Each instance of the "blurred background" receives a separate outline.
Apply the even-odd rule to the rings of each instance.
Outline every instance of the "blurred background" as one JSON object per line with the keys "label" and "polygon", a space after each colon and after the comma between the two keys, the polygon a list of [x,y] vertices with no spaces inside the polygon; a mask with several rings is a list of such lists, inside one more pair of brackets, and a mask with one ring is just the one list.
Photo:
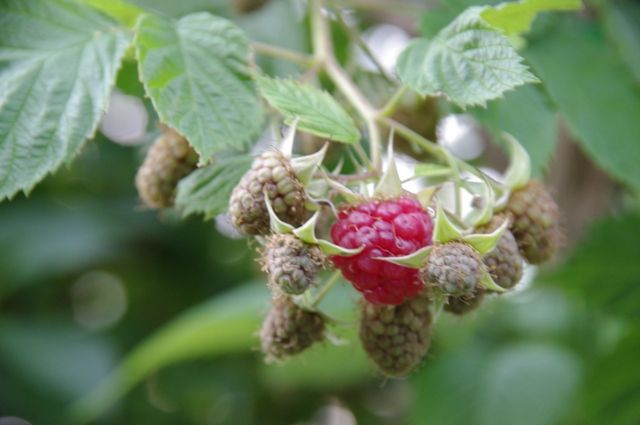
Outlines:
{"label": "blurred background", "polygon": [[[142,91],[134,61],[122,67],[109,109],[97,134],[73,164],[43,181],[28,198],[21,196],[0,205],[0,416],[19,417],[33,424],[72,424],[74,419],[102,424],[304,424],[349,425],[358,424],[457,425],[640,424],[640,263],[637,249],[640,227],[638,162],[640,155],[640,1],[590,1],[581,13],[541,16],[526,39],[514,40],[545,85],[521,87],[483,109],[458,111],[445,102],[408,100],[396,117],[449,147],[456,155],[503,170],[506,158],[492,136],[498,128],[512,132],[531,153],[535,175],[547,181],[562,209],[566,243],[560,257],[545,269],[529,269],[519,291],[489,300],[481,309],[461,319],[443,314],[437,325],[430,354],[420,369],[406,379],[391,380],[378,377],[358,346],[353,329],[336,330],[341,343],[321,345],[283,365],[265,365],[255,333],[268,307],[268,294],[251,246],[245,240],[231,239],[223,219],[205,222],[199,216],[182,219],[177,211],[154,212],[143,209],[133,186],[134,175],[150,142],[158,135],[157,118]],[[398,53],[417,34],[433,35],[473,0],[399,1],[393,14],[384,12],[386,1],[340,1],[350,8],[335,22],[334,35],[341,60],[358,75],[360,84],[374,94],[379,79],[364,52],[342,48],[353,32],[361,32],[376,57],[391,71]],[[310,48],[301,2],[273,0],[251,13],[234,13],[227,2],[208,0],[133,0],[139,7],[171,17],[202,10],[232,17],[257,40],[305,52]],[[347,322],[356,319],[350,305],[358,296],[344,283],[322,304]],[[260,59],[260,63],[270,74],[289,75],[301,71],[286,62]]]}

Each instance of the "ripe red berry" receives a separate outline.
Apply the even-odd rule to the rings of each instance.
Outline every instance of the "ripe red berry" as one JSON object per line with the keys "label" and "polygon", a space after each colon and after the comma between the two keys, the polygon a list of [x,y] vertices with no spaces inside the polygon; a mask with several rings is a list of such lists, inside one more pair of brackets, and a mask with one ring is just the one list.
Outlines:
{"label": "ripe red berry", "polygon": [[394,257],[408,255],[432,243],[433,224],[431,218],[417,200],[407,197],[401,197],[396,199],[372,201],[346,207],[339,212],[338,219],[331,229],[331,236],[334,243],[345,248],[358,248],[364,245],[364,250],[355,256],[333,256],[332,261],[342,272],[345,278],[373,304],[399,305],[406,299],[417,295],[423,287],[418,274],[418,270],[398,265],[382,260],[376,260],[375,257]]}

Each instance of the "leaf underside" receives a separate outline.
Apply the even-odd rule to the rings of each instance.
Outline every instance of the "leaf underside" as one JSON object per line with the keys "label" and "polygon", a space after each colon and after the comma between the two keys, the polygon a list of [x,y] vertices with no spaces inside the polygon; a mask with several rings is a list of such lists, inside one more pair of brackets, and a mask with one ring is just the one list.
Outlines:
{"label": "leaf underside", "polygon": [[114,21],[91,8],[64,0],[8,0],[0,2],[0,95],[0,200],[13,197],[18,191],[28,192],[49,173],[54,172],[63,162],[72,160],[78,153],[86,140],[92,136],[108,103],[110,91],[129,41],[129,33]]}

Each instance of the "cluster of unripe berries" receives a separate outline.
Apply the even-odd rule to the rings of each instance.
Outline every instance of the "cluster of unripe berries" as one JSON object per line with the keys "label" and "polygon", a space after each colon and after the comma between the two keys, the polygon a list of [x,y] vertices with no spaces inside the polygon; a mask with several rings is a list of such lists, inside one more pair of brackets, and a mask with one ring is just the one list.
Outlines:
{"label": "cluster of unripe berries", "polygon": [[[497,235],[490,248],[482,252],[464,237],[442,240],[436,238],[438,219],[434,205],[424,205],[413,195],[407,192],[391,197],[376,197],[343,204],[336,209],[334,219],[322,221],[316,230],[330,235],[333,250],[325,250],[315,238],[302,240],[295,231],[281,232],[273,224],[274,218],[293,229],[306,225],[313,212],[307,208],[312,203],[289,158],[273,148],[259,155],[233,191],[229,203],[229,214],[236,228],[245,235],[255,236],[261,246],[261,265],[273,294],[273,303],[260,332],[262,349],[268,360],[281,360],[301,352],[316,342],[324,341],[328,318],[312,305],[300,302],[301,296],[316,284],[318,274],[325,268],[335,268],[363,295],[360,304],[360,339],[363,347],[381,372],[389,376],[402,376],[417,366],[428,351],[437,304],[452,314],[463,314],[476,308],[487,294],[511,289],[521,280],[524,262],[539,264],[553,257],[559,241],[558,208],[545,187],[537,181],[531,181],[512,191],[505,205],[472,231],[476,235]],[[178,181],[196,167],[196,156],[184,139],[169,131],[152,147],[136,178],[136,183],[143,201],[152,208],[171,206]],[[400,260],[422,253],[419,264],[407,265]],[[315,210],[323,211],[316,203]]]}

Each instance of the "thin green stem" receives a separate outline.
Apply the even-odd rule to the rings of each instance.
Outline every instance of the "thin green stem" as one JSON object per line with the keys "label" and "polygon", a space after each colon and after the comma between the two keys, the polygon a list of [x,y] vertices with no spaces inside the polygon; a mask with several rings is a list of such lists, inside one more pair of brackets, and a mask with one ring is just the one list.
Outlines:
{"label": "thin green stem", "polygon": [[336,270],[328,279],[310,304],[311,308],[315,308],[326,296],[337,283],[341,276],[341,271]]}
{"label": "thin green stem", "polygon": [[347,22],[346,22],[341,13],[338,13],[337,16],[340,23],[347,32],[351,40],[356,44],[375,66],[381,76],[389,83],[394,83],[394,79],[390,75],[370,48],[363,40],[359,31]]}
{"label": "thin green stem", "polygon": [[255,53],[280,59],[283,59],[296,64],[306,67],[313,67],[315,63],[315,60],[312,56],[300,53],[284,48],[260,42],[253,42],[252,47]]}
{"label": "thin green stem", "polygon": [[383,124],[408,140],[422,147],[425,151],[438,158],[447,162],[446,153],[442,147],[424,137],[403,124],[383,115],[377,115],[377,121]]}
{"label": "thin green stem", "polygon": [[396,91],[389,100],[382,108],[377,115],[388,116],[393,114],[396,110],[407,90],[407,86],[401,85]]}
{"label": "thin green stem", "polygon": [[322,9],[322,0],[310,0],[313,48],[315,59],[322,64],[328,75],[347,99],[358,112],[366,124],[371,148],[371,161],[373,169],[381,170],[381,157],[382,143],[381,134],[375,119],[377,112],[344,70],[340,66],[335,57],[328,23]]}

